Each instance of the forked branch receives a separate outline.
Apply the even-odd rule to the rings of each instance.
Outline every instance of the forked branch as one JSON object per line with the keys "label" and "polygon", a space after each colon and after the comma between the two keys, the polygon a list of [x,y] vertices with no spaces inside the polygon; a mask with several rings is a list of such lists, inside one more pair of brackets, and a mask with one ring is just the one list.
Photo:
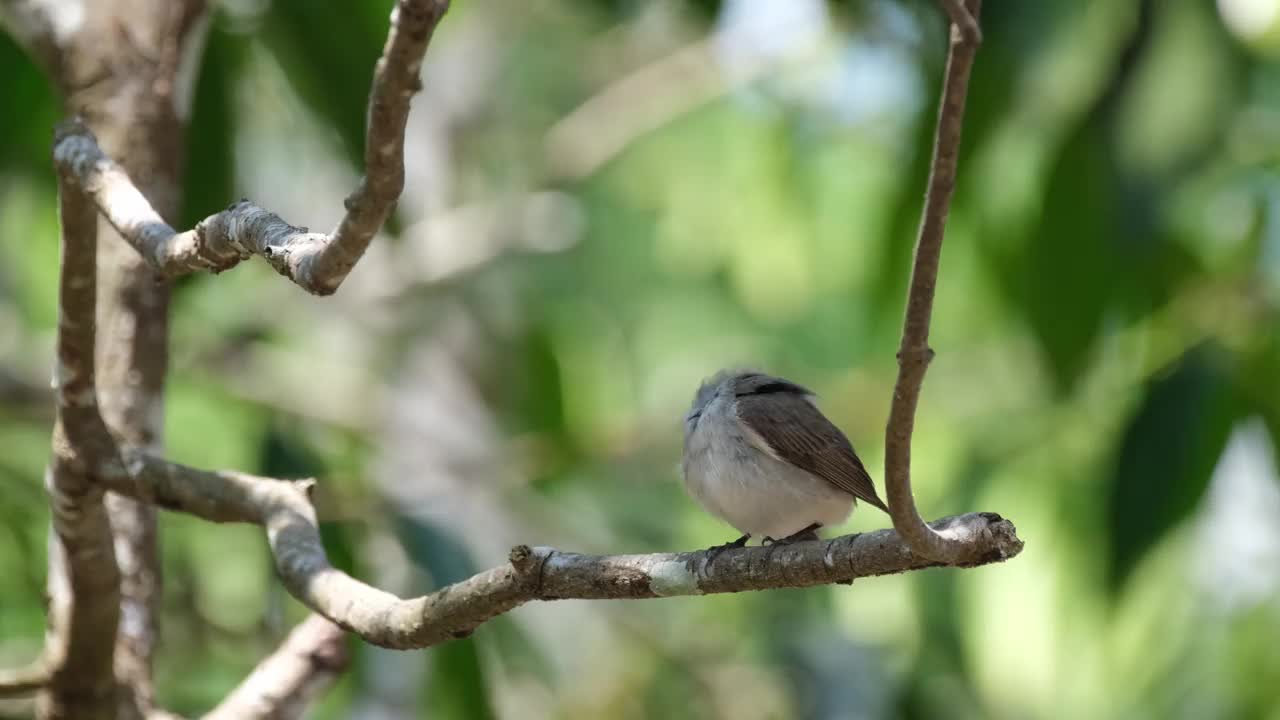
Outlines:
{"label": "forked branch", "polygon": [[419,75],[423,57],[435,29],[448,7],[448,0],[399,0],[392,14],[386,46],[376,66],[369,106],[365,150],[365,174],[356,190],[345,200],[346,214],[331,233],[315,233],[289,224],[276,215],[244,200],[199,222],[193,230],[178,232],[166,224],[121,167],[106,156],[87,127],[75,120],[64,123],[59,129],[54,150],[55,165],[76,180],[110,223],[159,273],[172,277],[203,270],[224,271],[253,255],[263,256],[276,270],[307,291],[321,296],[333,293],[351,271],[389,215],[402,190],[404,181],[404,133],[412,96],[422,87]]}

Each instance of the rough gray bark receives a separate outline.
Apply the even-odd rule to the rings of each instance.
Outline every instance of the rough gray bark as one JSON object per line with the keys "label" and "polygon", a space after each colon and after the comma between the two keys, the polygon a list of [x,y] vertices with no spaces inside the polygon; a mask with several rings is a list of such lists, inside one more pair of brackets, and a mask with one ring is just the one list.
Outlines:
{"label": "rough gray bark", "polygon": [[59,289],[59,316],[54,384],[57,401],[57,418],[53,435],[53,457],[46,479],[52,507],[49,590],[49,627],[44,658],[51,668],[50,679],[38,698],[39,715],[45,718],[115,718],[116,682],[112,664],[119,611],[119,575],[102,486],[96,480],[97,469],[115,450],[97,409],[94,368],[96,285],[96,213],[86,197],[64,177],[60,177],[59,207],[63,241]]}
{"label": "rough gray bark", "polygon": [[[183,51],[204,8],[199,0],[134,0],[130,2],[95,3],[94,27],[84,36],[76,70],[91,62],[127,65],[130,69],[87,87],[78,85],[66,95],[67,108],[87,121],[140,184],[140,189],[165,216],[175,217],[179,208],[185,131],[180,98],[176,96]],[[163,393],[168,361],[169,288],[103,220],[99,248],[99,328],[97,385],[103,418],[117,437],[160,453],[163,445]],[[153,712],[155,702],[152,675],[157,638],[160,587],[156,508],[110,492],[106,500],[114,536],[116,558],[121,570],[120,615],[114,669],[121,686],[119,717],[142,718]],[[131,33],[129,43],[102,43],[107,28],[127,24]]]}
{"label": "rough gray bark", "polygon": [[[56,61],[47,67],[70,112],[83,118],[139,183],[141,189],[164,214],[172,216],[177,212],[184,136],[178,87],[183,51],[204,8],[203,1],[119,0],[109,3],[86,3],[82,23],[72,32],[53,33],[48,44],[56,47]],[[104,341],[98,344],[96,383],[103,418],[119,438],[158,451],[161,447],[163,389],[168,357],[168,288],[102,220],[98,260],[100,294],[97,321]],[[158,630],[159,574],[155,508],[120,496],[107,495],[106,502],[120,571],[119,626],[115,649],[115,672],[120,684],[120,716],[141,718],[153,711],[152,663]],[[58,28],[58,14],[75,10],[68,4],[28,3],[46,14],[45,28]]]}

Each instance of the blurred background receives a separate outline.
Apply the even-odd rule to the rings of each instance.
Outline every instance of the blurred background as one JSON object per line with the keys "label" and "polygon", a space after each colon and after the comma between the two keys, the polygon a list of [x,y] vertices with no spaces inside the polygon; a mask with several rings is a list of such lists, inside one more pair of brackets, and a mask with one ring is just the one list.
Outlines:
{"label": "blurred background", "polygon": [[[500,562],[518,541],[600,554],[705,548],[737,534],[692,505],[679,484],[680,420],[700,379],[727,365],[759,366],[812,387],[881,483],[884,425],[946,45],[944,19],[932,0],[456,0],[428,54],[407,137],[407,187],[394,219],[335,298],[311,298],[255,260],[224,275],[187,277],[177,285],[166,425],[171,457],[198,466],[321,478],[320,508],[330,557],[362,579],[403,594],[421,593]],[[526,606],[449,645],[407,654],[356,646],[356,664],[315,713],[320,718],[1280,718],[1280,247],[1280,0],[987,0],[934,319],[934,349],[915,436],[915,492],[925,516],[992,510],[1013,519],[1027,548],[1015,561],[968,571],[934,570],[828,588],[642,602],[562,602]],[[312,229],[333,226],[358,175],[367,90],[392,3],[228,0],[217,5],[194,94],[182,228],[242,195]],[[58,242],[49,138],[60,111],[50,85],[8,37],[0,42],[0,330],[0,664],[29,661],[41,647],[47,510],[40,480],[49,445]],[[163,515],[165,612],[158,682],[161,705],[190,714],[209,708],[304,614],[275,581],[261,531]],[[840,533],[887,527],[887,518],[864,507]]]}

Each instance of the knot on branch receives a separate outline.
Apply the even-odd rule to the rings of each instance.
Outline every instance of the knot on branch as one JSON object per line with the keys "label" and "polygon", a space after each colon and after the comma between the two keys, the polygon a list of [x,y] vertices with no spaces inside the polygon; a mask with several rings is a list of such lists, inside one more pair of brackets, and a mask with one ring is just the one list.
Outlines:
{"label": "knot on branch", "polygon": [[927,366],[935,358],[936,354],[934,350],[929,346],[914,348],[904,348],[899,350],[896,356],[900,365],[920,365]]}
{"label": "knot on branch", "polygon": [[60,121],[55,127],[53,149],[53,160],[55,168],[63,179],[83,189],[92,184],[92,180],[85,180],[90,174],[90,170],[102,162],[109,162],[100,150],[96,137],[81,118],[77,116]]}
{"label": "knot on branch", "polygon": [[513,567],[519,572],[523,574],[532,568],[534,559],[534,554],[532,549],[528,545],[522,544],[513,547],[510,551],[509,556],[509,560]]}
{"label": "knot on branch", "polygon": [[346,670],[350,663],[350,658],[342,636],[338,635],[330,641],[313,648],[306,658],[313,668],[332,674],[338,674]]}
{"label": "knot on branch", "polygon": [[556,551],[548,547],[531,547],[525,543],[512,547],[509,556],[509,561],[514,573],[515,583],[532,596],[539,594],[543,586],[544,574],[546,563]]}
{"label": "knot on branch", "polygon": [[[1024,544],[1017,534],[1016,528],[1012,522],[993,512],[980,512],[972,515],[951,517],[930,523],[930,527],[943,538],[977,548],[982,548],[982,552],[971,557],[965,558],[955,564],[960,567],[973,567],[1007,560],[1017,555],[1023,550]],[[975,517],[980,518],[983,522],[971,522]]]}
{"label": "knot on branch", "polygon": [[54,134],[54,144],[55,148],[65,139],[72,136],[83,136],[89,138],[96,144],[97,142],[96,137],[84,122],[79,116],[74,116],[60,121],[55,125]]}
{"label": "knot on branch", "polygon": [[[220,213],[199,221],[192,231],[194,262],[201,267],[213,273],[217,274],[235,267],[250,254],[235,241],[225,215]],[[225,212],[233,213],[238,211],[240,203],[235,203]]]}
{"label": "knot on branch", "polygon": [[991,535],[993,548],[987,557],[980,559],[979,564],[1002,561],[1018,555],[1024,549],[1024,543],[1017,535],[1016,528],[1012,522],[994,513],[982,513],[989,521],[987,532]]}
{"label": "knot on branch", "polygon": [[317,483],[316,478],[305,478],[293,481],[296,488],[300,490],[306,498],[308,502],[314,504],[314,493]]}

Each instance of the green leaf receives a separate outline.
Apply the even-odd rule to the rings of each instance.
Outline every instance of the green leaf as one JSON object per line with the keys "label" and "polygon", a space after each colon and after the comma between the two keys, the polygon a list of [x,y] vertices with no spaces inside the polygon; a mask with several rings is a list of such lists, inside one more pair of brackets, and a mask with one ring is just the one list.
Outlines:
{"label": "green leaf", "polygon": [[[392,2],[363,2],[317,3],[306,0],[280,0],[272,3],[265,17],[261,37],[274,53],[303,101],[338,131],[350,160],[359,167],[362,162],[367,102],[375,64],[380,55],[387,30]],[[335,19],[341,17],[342,44],[334,47]]]}
{"label": "green leaf", "polygon": [[557,362],[551,329],[541,323],[530,328],[518,341],[515,352],[507,353],[502,359],[508,363],[505,381],[502,388],[504,399],[513,407],[511,432],[515,433],[526,432],[552,434],[562,433],[565,423],[561,372]]}
{"label": "green leaf", "polygon": [[0,112],[0,153],[0,170],[16,169],[20,171],[42,175],[51,188],[53,183],[52,165],[50,160],[53,136],[52,129],[60,114],[60,101],[53,87],[24,51],[4,32],[0,31],[0,95],[3,99],[7,112]]}
{"label": "green leaf", "polygon": [[[901,326],[914,249],[932,157],[932,150],[937,121],[937,105],[944,71],[947,26],[934,3],[924,3],[913,8],[926,22],[936,18],[936,42],[931,40],[919,48],[921,70],[927,77],[914,133],[910,138],[889,220],[875,261],[879,267],[867,306],[871,314],[868,320],[876,336],[896,338]],[[958,209],[965,204],[967,183],[964,174],[973,164],[972,160],[1005,119],[1015,94],[1021,69],[1043,50],[1042,44],[1027,42],[1028,27],[1050,29],[1052,18],[1040,3],[1012,2],[998,8],[991,2],[983,17],[984,43],[975,60],[966,103],[959,162],[960,174],[952,206]]]}
{"label": "green leaf", "polygon": [[428,572],[436,587],[442,587],[465,579],[475,574],[478,570],[465,545],[449,531],[430,522],[410,516],[398,515],[395,519],[396,531],[412,562],[419,567]]}
{"label": "green leaf", "polygon": [[484,720],[495,718],[496,714],[489,698],[488,684],[478,651],[477,642],[472,638],[447,643],[434,649],[432,658],[430,687],[423,695],[423,708],[426,715],[433,718],[467,720]]}
{"label": "green leaf", "polygon": [[350,523],[320,521],[319,527],[323,545],[330,562],[334,567],[356,577],[360,576],[359,558],[354,540],[357,536],[355,530]]}
{"label": "green leaf", "polygon": [[1119,226],[1122,185],[1109,156],[1109,144],[1100,123],[1088,122],[1065,144],[1047,187],[1042,219],[1023,243],[1017,278],[1005,278],[1018,288],[1021,304],[1059,391],[1068,391],[1086,367],[1114,294],[1116,266],[1112,243]]}
{"label": "green leaf", "polygon": [[1039,222],[1027,228],[1017,247],[994,258],[1003,289],[1021,309],[1035,337],[1058,394],[1068,393],[1087,368],[1108,314],[1132,306],[1144,311],[1151,305],[1150,297],[1166,276],[1180,277],[1178,258],[1165,258],[1166,237],[1160,233],[1153,185],[1140,180],[1118,157],[1117,125],[1121,103],[1133,90],[1135,69],[1150,47],[1155,6],[1148,0],[1138,4],[1134,26],[1116,60],[1113,72],[1067,136],[1054,158],[1046,184]]}
{"label": "green leaf", "polygon": [[[1256,347],[1252,348],[1245,360],[1239,379],[1244,406],[1243,414],[1260,415],[1267,428],[1278,457],[1280,459],[1280,333],[1273,330],[1268,334],[1264,334]],[[1264,315],[1259,322],[1262,327],[1280,328],[1280,307],[1274,312]]]}
{"label": "green leaf", "polygon": [[235,164],[234,141],[236,129],[235,86],[237,79],[243,72],[247,44],[245,39],[222,28],[216,17],[208,39],[193,100],[190,126],[186,135],[187,141],[182,215],[176,220],[180,228],[193,227],[199,220],[224,208],[235,200]]}
{"label": "green leaf", "polygon": [[[497,717],[489,700],[488,684],[474,637],[447,642],[433,649],[428,690],[423,693],[424,713],[433,718],[484,719]],[[444,528],[414,517],[397,516],[396,527],[412,561],[429,573],[438,588],[470,577],[478,570],[463,543]]]}
{"label": "green leaf", "polygon": [[1109,542],[1107,579],[1110,592],[1117,593],[1145,555],[1192,512],[1204,494],[1214,468],[1226,444],[1232,422],[1239,414],[1239,405],[1231,383],[1226,355],[1213,346],[1202,346],[1189,351],[1162,376],[1148,383],[1143,401],[1123,435],[1110,481],[1108,509]]}
{"label": "green leaf", "polygon": [[259,458],[259,465],[262,473],[270,477],[289,478],[319,478],[325,475],[325,465],[322,459],[300,438],[278,427],[270,427],[263,438]]}

